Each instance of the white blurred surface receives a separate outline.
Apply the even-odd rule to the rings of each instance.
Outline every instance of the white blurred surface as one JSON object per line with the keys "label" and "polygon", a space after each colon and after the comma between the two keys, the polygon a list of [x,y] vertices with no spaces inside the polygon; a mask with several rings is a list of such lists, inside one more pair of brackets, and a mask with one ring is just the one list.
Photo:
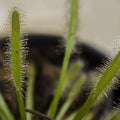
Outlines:
{"label": "white blurred surface", "polygon": [[[105,53],[111,55],[113,47],[115,47],[113,43],[117,40],[120,41],[118,38],[120,35],[120,12],[119,14],[120,8],[120,1],[118,0],[79,0],[79,18],[77,36],[79,40],[95,48],[100,50]],[[42,33],[60,35],[65,35],[67,30],[68,19],[69,9],[69,0],[17,0],[1,0],[0,3],[0,34],[6,34],[4,30],[2,29],[8,18],[9,12],[12,8],[16,6],[17,7],[21,10],[21,12],[25,13],[27,20],[27,26],[26,31],[29,33]]]}

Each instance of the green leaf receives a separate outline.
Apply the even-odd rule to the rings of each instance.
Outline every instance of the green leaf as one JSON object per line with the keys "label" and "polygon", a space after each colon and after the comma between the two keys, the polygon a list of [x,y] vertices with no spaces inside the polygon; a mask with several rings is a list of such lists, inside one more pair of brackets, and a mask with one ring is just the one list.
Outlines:
{"label": "green leaf", "polygon": [[3,112],[4,111],[0,110],[0,120],[4,120],[8,119],[8,117],[7,119]]}
{"label": "green leaf", "polygon": [[66,75],[68,67],[69,61],[71,54],[74,44],[74,42],[76,30],[78,15],[78,0],[71,0],[71,10],[70,17],[71,15],[69,26],[69,30],[68,37],[66,43],[67,41],[66,45],[66,49],[64,58],[62,68],[60,77],[56,91],[55,95],[50,107],[49,111],[49,115],[51,118],[55,118],[54,117],[56,113],[57,108],[59,101],[63,88],[63,86]]}
{"label": "green leaf", "polygon": [[78,112],[79,111],[74,111],[76,112],[73,112],[70,116],[65,119],[66,120],[74,120],[75,117]]}
{"label": "green leaf", "polygon": [[[35,69],[33,65],[31,65],[29,69],[29,76],[27,88],[26,99],[26,109],[28,109],[32,110],[33,109],[34,97],[34,89],[35,75]],[[27,120],[32,120],[32,114],[28,113],[27,114]]]}
{"label": "green leaf", "polygon": [[116,110],[112,111],[112,113],[108,115],[108,117],[104,120],[120,120],[120,110]]}
{"label": "green leaf", "polygon": [[15,85],[17,98],[20,112],[22,119],[22,120],[26,120],[26,116],[25,112],[24,103],[21,90],[22,76],[22,54],[21,47],[20,32],[20,16],[18,11],[16,10],[15,9],[12,13],[12,21],[11,25],[12,24],[11,43],[10,47],[11,51],[11,69],[14,82]]}
{"label": "green leaf", "polygon": [[73,79],[80,68],[81,66],[82,65],[78,62],[73,65],[72,66],[68,72],[67,73],[64,83],[63,90],[63,94],[66,88]]}
{"label": "green leaf", "polygon": [[[13,115],[9,109],[4,99],[0,93],[0,115],[3,119],[6,115],[7,119],[11,120],[15,120]],[[4,112],[5,116],[3,115],[2,110]]]}
{"label": "green leaf", "polygon": [[82,87],[86,80],[86,76],[83,74],[76,82],[69,94],[68,97],[66,101],[63,105],[56,118],[56,120],[62,120],[62,118],[66,112],[69,108],[72,103],[76,97],[77,95],[80,91]]}
{"label": "green leaf", "polygon": [[111,63],[107,68],[106,70],[99,81],[97,81],[95,85],[93,90],[91,92],[87,100],[84,104],[80,109],[74,120],[84,120],[88,112],[92,106],[96,103],[98,102],[96,101],[100,101],[101,96],[108,94],[108,91],[109,93],[112,89],[116,81],[114,80],[116,79],[113,79],[120,69],[120,52],[118,52],[118,53]]}

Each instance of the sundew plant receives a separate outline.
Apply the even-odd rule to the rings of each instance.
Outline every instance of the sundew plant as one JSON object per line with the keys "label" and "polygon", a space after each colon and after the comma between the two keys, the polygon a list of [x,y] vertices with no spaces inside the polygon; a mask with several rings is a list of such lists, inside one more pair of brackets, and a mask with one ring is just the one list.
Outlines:
{"label": "sundew plant", "polygon": [[[28,66],[24,62],[25,57],[23,57],[27,50],[25,48],[24,44],[24,40],[21,40],[21,33],[20,14],[19,10],[15,9],[12,10],[11,17],[11,37],[9,45],[10,55],[9,60],[10,58],[9,67],[9,68],[11,72],[11,79],[15,88],[17,101],[20,114],[21,120],[33,120],[33,115],[35,115],[41,119],[42,120],[75,120],[92,120],[92,119],[94,115],[94,111],[92,114],[90,110],[94,106],[95,106],[100,103],[103,99],[109,95],[114,88],[116,84],[118,84],[117,76],[119,72],[120,68],[120,52],[118,52],[114,59],[109,62],[109,63],[100,77],[93,83],[93,87],[85,103],[78,109],[74,111],[74,112],[67,116],[65,116],[71,105],[85,83],[86,81],[86,74],[81,74],[81,76],[75,82],[67,96],[67,98],[60,109],[57,113],[59,101],[62,94],[65,90],[66,86],[71,82],[71,80],[75,75],[78,71],[80,69],[81,65],[80,63],[76,63],[68,70],[69,61],[71,56],[74,45],[76,34],[78,16],[79,0],[70,0],[71,6],[69,23],[67,36],[66,43],[65,53],[62,66],[61,73],[58,84],[56,88],[55,95],[50,105],[49,106],[48,112],[46,115],[37,111],[34,110],[34,85],[35,69],[34,65],[30,64],[28,72],[28,84],[26,94],[26,98],[25,100],[22,94],[22,84],[24,77],[23,73],[25,72],[24,67]],[[2,95],[1,93],[0,95],[0,120],[14,120],[16,119],[12,112],[9,108]],[[116,109],[102,119],[106,120],[120,120],[120,111],[119,109]]]}

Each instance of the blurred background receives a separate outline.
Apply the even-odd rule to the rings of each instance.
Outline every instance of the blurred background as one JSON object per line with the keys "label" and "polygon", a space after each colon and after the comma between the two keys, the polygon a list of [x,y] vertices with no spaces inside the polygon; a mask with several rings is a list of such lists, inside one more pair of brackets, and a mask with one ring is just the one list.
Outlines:
{"label": "blurred background", "polygon": [[[3,50],[6,37],[11,34],[7,31],[8,24],[10,25],[10,14],[13,8],[15,7],[20,11],[22,27],[22,33],[28,33],[28,37],[24,37],[29,39],[28,44],[29,50],[27,58],[26,58],[29,62],[34,64],[36,69],[35,83],[34,100],[34,109],[43,113],[46,113],[49,107],[51,101],[54,95],[56,86],[59,79],[65,48],[65,39],[67,35],[69,21],[70,5],[70,0],[9,0],[0,0],[0,90],[3,94],[5,99],[8,103],[9,106],[18,119],[18,113],[17,104],[11,93],[15,95],[13,86],[11,84],[12,80],[7,83],[11,89],[6,91],[6,83],[7,79],[3,76],[7,76],[4,70],[4,50]],[[114,57],[114,56],[120,48],[120,12],[120,0],[79,0],[79,16],[77,29],[76,40],[75,38],[76,43],[75,46],[77,51],[74,56],[72,54],[70,64],[69,66],[77,62],[84,63],[80,66],[82,66],[78,72],[79,77],[83,73],[85,73],[87,77],[87,83],[83,89],[78,96],[74,103],[69,110],[69,113],[82,105],[85,101],[91,88],[91,81],[95,80],[96,72],[96,67],[100,67],[104,60],[106,60],[110,57]],[[92,120],[97,120],[96,115],[100,120],[99,115],[104,113],[113,106],[113,101],[118,102],[120,101],[116,98],[120,98],[120,88],[117,90],[112,92],[108,103],[108,99],[104,100],[105,102],[101,104],[96,108],[94,110],[96,116]],[[65,101],[66,94],[63,93],[63,96],[61,96],[60,105]],[[33,120],[38,120],[37,118]],[[27,78],[24,79],[27,81]]]}
{"label": "blurred background", "polygon": [[[119,15],[120,7],[120,1],[118,0],[79,0],[79,19],[78,23],[77,40],[89,45],[97,49],[106,54],[111,55],[112,55],[112,52],[115,40],[118,40],[120,37],[120,13]],[[23,15],[23,19],[27,20],[26,25],[27,23],[27,28],[25,28],[27,33],[44,34],[60,35],[65,36],[67,31],[69,16],[69,10],[70,4],[69,0],[24,0],[17,1],[15,0],[1,0],[0,5],[0,34],[4,36],[7,32],[3,30],[4,26],[13,7],[18,7]]]}

